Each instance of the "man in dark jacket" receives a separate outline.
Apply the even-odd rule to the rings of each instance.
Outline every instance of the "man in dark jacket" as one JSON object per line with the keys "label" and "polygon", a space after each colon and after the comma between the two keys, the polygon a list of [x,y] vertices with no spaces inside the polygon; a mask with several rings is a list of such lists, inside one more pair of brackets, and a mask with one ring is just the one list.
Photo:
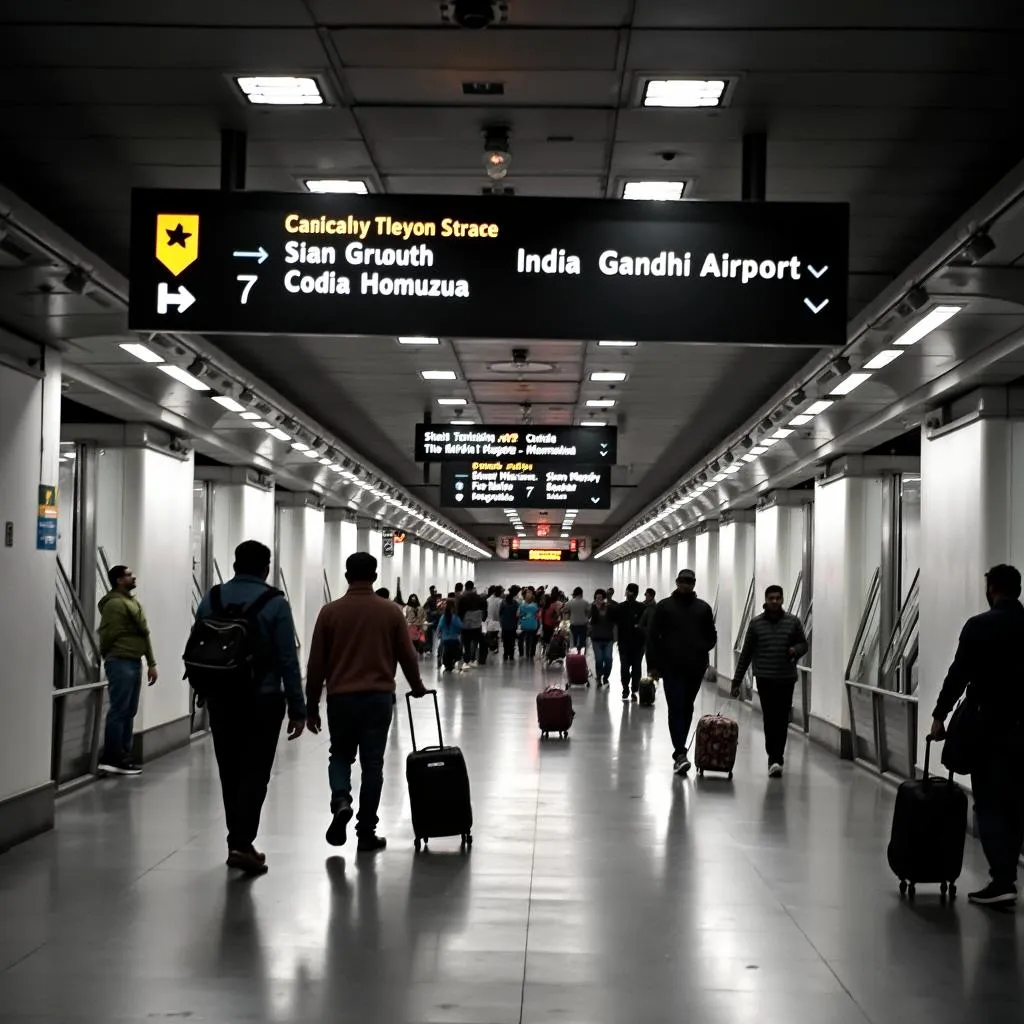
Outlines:
{"label": "man in dark jacket", "polygon": [[1024,635],[1024,607],[1021,603],[1021,573],[1013,566],[1001,564],[986,573],[986,594],[991,610],[968,620],[960,636],[958,647],[933,712],[932,739],[941,740],[945,735],[945,720],[964,691],[978,708],[978,742],[971,779],[979,835],[990,869],[991,883],[968,897],[972,902],[989,905],[1013,905],[1016,901],[1018,860],[1024,846],[1024,683],[1021,664],[1021,639]]}
{"label": "man in dark jacket", "polygon": [[[259,609],[256,619],[267,658],[257,692],[244,700],[221,694],[211,696],[207,704],[227,823],[228,865],[253,876],[267,872],[266,858],[254,846],[284,718],[287,709],[289,741],[303,733],[307,718],[291,608],[282,594],[278,592]],[[252,540],[241,543],[234,552],[234,577],[218,587],[219,602],[223,607],[251,605],[267,592],[272,552],[263,544]],[[212,591],[204,597],[195,615],[198,621],[216,616]]]}
{"label": "man in dark jacket", "polygon": [[684,774],[692,767],[687,753],[689,732],[692,721],[695,701],[700,690],[709,661],[709,652],[717,645],[717,633],[712,608],[695,594],[696,575],[691,569],[680,570],[676,580],[677,587],[672,595],[658,603],[651,618],[647,639],[647,658],[652,675],[662,679],[668,708],[669,727],[673,745],[674,772]]}
{"label": "man in dark jacket", "polygon": [[639,589],[637,583],[630,583],[626,588],[626,600],[617,606],[615,612],[615,624],[617,628],[623,703],[636,698],[641,677],[645,643],[645,635],[641,627],[645,606],[638,601]]}
{"label": "man in dark jacket", "polygon": [[784,596],[782,586],[772,585],[765,590],[764,614],[756,616],[749,625],[733,678],[732,697],[739,697],[744,676],[752,662],[762,709],[766,751],[769,765],[769,777],[782,777],[792,702],[797,676],[796,661],[809,650],[802,625],[797,617],[786,612],[783,607]]}
{"label": "man in dark jacket", "polygon": [[478,660],[481,665],[486,664],[487,648],[483,640],[483,625],[487,615],[487,600],[476,591],[474,583],[470,581],[465,584],[464,593],[457,603],[457,613],[463,624],[462,634],[464,667],[468,667]]}

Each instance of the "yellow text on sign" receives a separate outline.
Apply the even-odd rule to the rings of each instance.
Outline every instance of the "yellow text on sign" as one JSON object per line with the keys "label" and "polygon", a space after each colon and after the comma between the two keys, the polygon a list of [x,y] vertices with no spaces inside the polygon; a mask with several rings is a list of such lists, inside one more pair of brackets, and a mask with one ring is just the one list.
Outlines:
{"label": "yellow text on sign", "polygon": [[195,214],[157,214],[155,251],[156,259],[174,275],[178,276],[199,257],[199,216]]}

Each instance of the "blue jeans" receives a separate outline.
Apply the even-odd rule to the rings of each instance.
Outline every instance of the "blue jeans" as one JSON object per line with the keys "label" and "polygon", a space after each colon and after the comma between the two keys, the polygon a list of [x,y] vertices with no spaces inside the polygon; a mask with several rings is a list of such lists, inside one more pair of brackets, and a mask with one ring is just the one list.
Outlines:
{"label": "blue jeans", "polygon": [[358,753],[361,771],[361,780],[356,831],[358,835],[374,835],[379,820],[377,814],[382,793],[384,755],[394,707],[394,694],[380,692],[358,692],[327,696],[327,715],[330,743],[329,775],[332,813],[352,803],[351,767]]}
{"label": "blue jeans", "polygon": [[142,681],[142,664],[140,659],[111,658],[105,660],[105,666],[108,682],[109,706],[105,725],[104,760],[117,763],[129,757],[132,751],[133,729],[133,720],[138,711]]}
{"label": "blue jeans", "polygon": [[592,640],[595,664],[595,673],[599,682],[610,677],[613,663],[613,640]]}

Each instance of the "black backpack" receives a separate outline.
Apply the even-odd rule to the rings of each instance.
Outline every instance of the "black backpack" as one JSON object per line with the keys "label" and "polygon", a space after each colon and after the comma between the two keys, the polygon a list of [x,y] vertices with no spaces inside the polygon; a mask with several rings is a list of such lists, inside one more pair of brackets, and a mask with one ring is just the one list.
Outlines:
{"label": "black backpack", "polygon": [[210,590],[211,615],[195,621],[184,652],[185,675],[195,692],[204,702],[212,696],[244,696],[256,693],[262,678],[270,664],[270,657],[258,621],[258,615],[271,600],[282,595],[282,591],[269,587],[248,605],[223,605],[220,584]]}

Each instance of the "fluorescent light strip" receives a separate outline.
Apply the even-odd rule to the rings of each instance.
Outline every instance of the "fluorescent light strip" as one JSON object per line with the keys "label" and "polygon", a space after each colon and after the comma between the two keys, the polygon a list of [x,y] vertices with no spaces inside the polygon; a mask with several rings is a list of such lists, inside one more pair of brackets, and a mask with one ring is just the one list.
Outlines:
{"label": "fluorescent light strip", "polygon": [[122,343],[119,347],[127,353],[144,362],[150,364],[158,364],[164,361],[162,357],[143,344],[135,343]]}
{"label": "fluorescent light strip", "polygon": [[303,456],[309,459],[318,459],[318,453],[314,450],[308,450],[303,452],[302,451]]}
{"label": "fluorescent light strip", "polygon": [[685,186],[685,182],[678,180],[671,181],[628,181],[624,184],[622,198],[628,200],[669,201],[677,201],[682,199]]}
{"label": "fluorescent light strip", "polygon": [[437,403],[442,406],[464,406],[467,404],[467,400],[463,398],[437,398]]}
{"label": "fluorescent light strip", "polygon": [[240,412],[240,418],[247,421],[255,421],[261,419],[260,414],[255,412]]}
{"label": "fluorescent light strip", "polygon": [[258,105],[322,105],[324,100],[317,82],[314,78],[301,76],[242,76],[235,79],[238,86],[251,104]]}
{"label": "fluorescent light strip", "polygon": [[803,426],[812,421],[814,417],[808,414],[803,414],[793,417],[789,422],[789,427],[796,427]]}
{"label": "fluorescent light strip", "polygon": [[465,426],[474,425],[475,421],[463,419],[449,421],[450,425],[457,426]]}
{"label": "fluorescent light strip", "polygon": [[[759,447],[763,449],[769,448],[779,443],[779,439],[775,437],[770,437],[762,440]],[[756,449],[752,449],[754,452]]]}
{"label": "fluorescent light strip", "polygon": [[439,339],[435,337],[398,337],[398,344],[414,346],[423,346],[440,345]]}
{"label": "fluorescent light strip", "polygon": [[421,377],[427,381],[453,381],[457,379],[457,375],[455,371],[451,370],[425,370],[421,372]]}
{"label": "fluorescent light strip", "polygon": [[282,441],[291,441],[291,436],[281,429],[272,426],[267,428],[267,433],[271,436]]}
{"label": "fluorescent light strip", "polygon": [[839,396],[843,396],[847,395],[867,381],[872,375],[867,372],[855,372],[850,374],[843,380],[833,388],[830,394]]}
{"label": "fluorescent light strip", "polygon": [[589,408],[612,408],[616,403],[614,399],[591,399],[586,401],[586,406]]}
{"label": "fluorescent light strip", "polygon": [[193,390],[199,392],[203,392],[211,390],[210,386],[205,383],[183,369],[172,364],[161,364],[156,367],[169,376]]}
{"label": "fluorescent light strip", "polygon": [[348,179],[306,179],[304,183],[309,192],[319,194],[358,194],[363,195],[368,194],[368,187],[365,181]]}
{"label": "fluorescent light strip", "polygon": [[726,86],[725,80],[677,79],[652,79],[646,83],[641,104],[646,107],[665,107],[688,108],[717,107],[721,105]]}
{"label": "fluorescent light strip", "polygon": [[913,325],[892,343],[897,346],[911,346],[922,339],[962,310],[963,306],[941,305],[933,309],[919,321]]}
{"label": "fluorescent light strip", "polygon": [[742,460],[747,463],[756,462],[758,457],[753,451],[742,456]]}
{"label": "fluorescent light strip", "polygon": [[813,402],[805,411],[805,415],[815,416],[821,414],[835,404],[832,400],[823,399]]}
{"label": "fluorescent light strip", "polygon": [[638,342],[625,340],[599,340],[597,344],[600,347],[614,347],[629,348],[638,346]]}
{"label": "fluorescent light strip", "polygon": [[597,371],[591,373],[589,378],[591,382],[599,383],[604,382],[622,382],[626,380],[628,375],[624,372],[616,371]]}
{"label": "fluorescent light strip", "polygon": [[781,440],[786,439],[796,431],[786,428],[779,428],[772,437]]}
{"label": "fluorescent light strip", "polygon": [[257,428],[264,429],[270,429],[272,425],[271,423],[265,420],[260,419],[252,423],[252,426]]}
{"label": "fluorescent light strip", "polygon": [[877,354],[863,366],[865,370],[877,370],[882,369],[890,364],[904,354],[905,349],[887,349]]}
{"label": "fluorescent light strip", "polygon": [[244,412],[245,407],[235,399],[229,396],[214,396],[212,400],[226,409],[231,412],[240,413]]}
{"label": "fluorescent light strip", "polygon": [[295,441],[291,444],[291,448],[299,452],[305,452],[310,450],[309,446],[299,441]]}
{"label": "fluorescent light strip", "polygon": [[731,475],[739,472],[743,467],[735,464],[725,468],[724,473]]}
{"label": "fluorescent light strip", "polygon": [[595,421],[590,420],[586,421],[581,421],[580,426],[585,427],[603,427],[607,425],[605,421]]}

